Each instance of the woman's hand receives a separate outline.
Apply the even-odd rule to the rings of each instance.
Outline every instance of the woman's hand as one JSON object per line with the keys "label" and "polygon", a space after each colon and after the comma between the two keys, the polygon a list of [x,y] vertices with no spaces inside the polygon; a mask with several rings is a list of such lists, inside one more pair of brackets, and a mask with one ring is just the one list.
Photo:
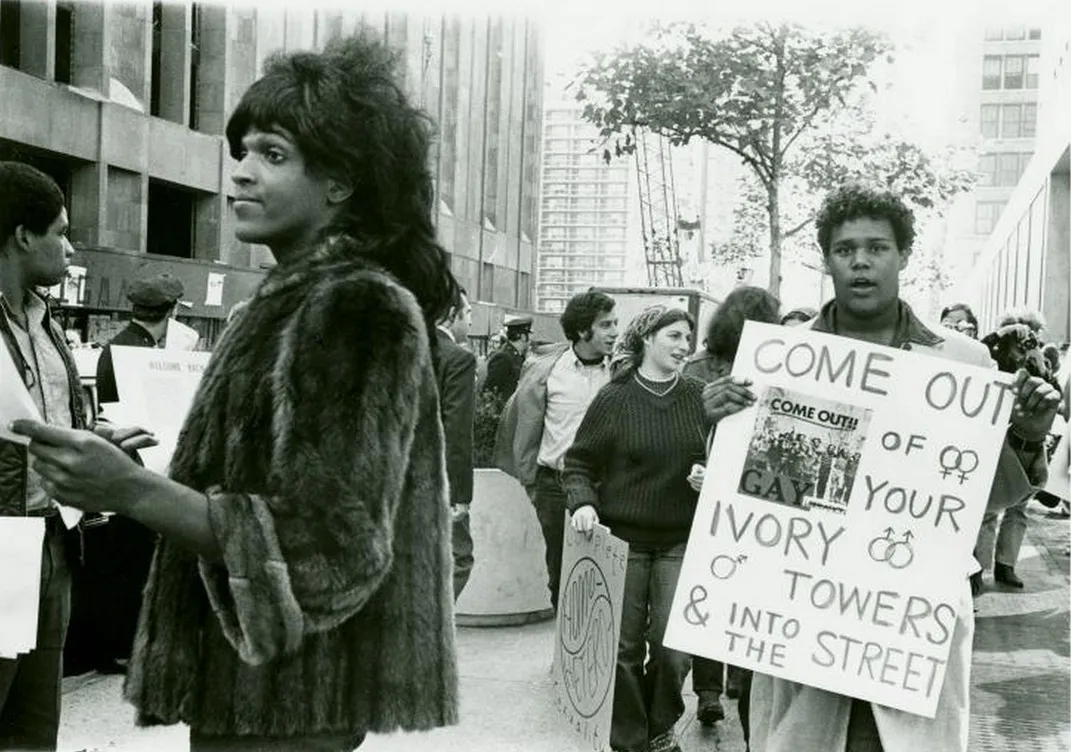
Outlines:
{"label": "woman's hand", "polygon": [[[29,452],[33,459],[33,468],[43,477],[46,493],[58,502],[90,512],[110,512],[125,513],[136,501],[135,486],[140,473],[148,472],[139,467],[119,445],[91,431],[61,428],[30,420],[16,420],[11,427],[13,432],[30,438]],[[127,437],[128,442],[139,443],[131,437]]]}
{"label": "woman's hand", "polygon": [[692,489],[697,492],[701,492],[702,487],[705,476],[705,466],[697,463],[692,466],[691,471],[688,476],[687,480]]}
{"label": "woman's hand", "polygon": [[704,386],[703,393],[704,409],[708,418],[716,423],[722,419],[753,405],[756,398],[750,387],[752,383],[749,379],[734,379],[730,374],[715,379]]}
{"label": "woman's hand", "polygon": [[573,514],[571,518],[571,525],[575,531],[586,534],[590,537],[594,530],[595,525],[599,522],[598,514],[594,507],[590,505],[586,505],[577,509]]}

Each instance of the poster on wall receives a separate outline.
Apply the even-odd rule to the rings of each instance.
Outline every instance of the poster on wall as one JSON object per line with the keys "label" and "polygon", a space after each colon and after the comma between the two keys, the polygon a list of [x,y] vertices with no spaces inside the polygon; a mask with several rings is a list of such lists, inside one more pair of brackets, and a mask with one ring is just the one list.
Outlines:
{"label": "poster on wall", "polygon": [[733,377],[750,379],[757,403],[718,424],[665,639],[669,647],[933,718],[958,614],[971,605],[965,582],[1014,400],[1011,374],[812,331],[747,322],[733,368]]}
{"label": "poster on wall", "polygon": [[567,723],[583,741],[586,747],[597,752],[608,752],[609,746],[617,652],[629,545],[612,535],[607,527],[596,525],[591,537],[573,530],[566,512],[562,567],[553,668],[556,703]]}
{"label": "poster on wall", "polygon": [[156,472],[166,474],[182,426],[191,407],[202,376],[211,354],[207,352],[112,346],[112,353],[119,404],[102,404],[102,416],[118,424],[141,427],[153,433],[159,442],[158,446],[139,451],[146,467]]}

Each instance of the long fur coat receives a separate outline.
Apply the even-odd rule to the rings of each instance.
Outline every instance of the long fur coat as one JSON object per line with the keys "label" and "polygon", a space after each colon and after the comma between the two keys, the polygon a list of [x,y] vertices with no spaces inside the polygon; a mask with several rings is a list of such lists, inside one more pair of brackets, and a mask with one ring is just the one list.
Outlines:
{"label": "long fur coat", "polygon": [[210,564],[165,540],[158,546],[146,591],[125,692],[142,725],[186,723],[199,734],[275,736],[420,730],[456,723],[457,707],[448,501],[437,393],[427,331],[415,298],[385,273],[359,260],[352,240],[337,238],[322,245],[297,265],[276,268],[223,336],[206,371],[171,463],[171,478],[208,495],[211,526],[222,549],[222,564]]}

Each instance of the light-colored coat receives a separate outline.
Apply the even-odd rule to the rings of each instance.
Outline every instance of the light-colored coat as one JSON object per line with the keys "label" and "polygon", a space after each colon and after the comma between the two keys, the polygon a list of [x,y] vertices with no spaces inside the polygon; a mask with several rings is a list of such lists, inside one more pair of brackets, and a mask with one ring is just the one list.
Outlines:
{"label": "light-colored coat", "polygon": [[[755,673],[751,689],[750,748],[753,752],[836,752],[845,749],[852,698],[806,685]],[[971,653],[974,627],[973,605],[967,575],[979,568],[972,558],[969,564],[965,562],[956,624],[935,717],[931,719],[876,704],[872,705],[884,752],[967,752],[968,743]],[[905,304],[907,315],[911,317],[909,340],[903,348],[953,361],[985,367],[995,367],[985,346],[963,335],[917,319]],[[988,502],[988,509],[1005,508],[1029,498],[1035,491],[1014,451],[1004,444]],[[824,332],[821,315],[802,326]],[[1036,477],[1037,468],[1031,468],[1031,475]]]}

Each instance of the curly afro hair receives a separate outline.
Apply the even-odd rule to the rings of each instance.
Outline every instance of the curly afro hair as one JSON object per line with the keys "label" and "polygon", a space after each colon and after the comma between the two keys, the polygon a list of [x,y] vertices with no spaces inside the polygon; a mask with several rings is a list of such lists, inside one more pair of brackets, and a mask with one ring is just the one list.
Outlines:
{"label": "curly afro hair", "polygon": [[914,215],[901,198],[892,192],[858,184],[849,184],[833,191],[826,196],[816,218],[817,239],[824,256],[829,254],[831,236],[834,229],[846,222],[863,218],[888,220],[891,225],[899,251],[910,251],[916,236]]}

